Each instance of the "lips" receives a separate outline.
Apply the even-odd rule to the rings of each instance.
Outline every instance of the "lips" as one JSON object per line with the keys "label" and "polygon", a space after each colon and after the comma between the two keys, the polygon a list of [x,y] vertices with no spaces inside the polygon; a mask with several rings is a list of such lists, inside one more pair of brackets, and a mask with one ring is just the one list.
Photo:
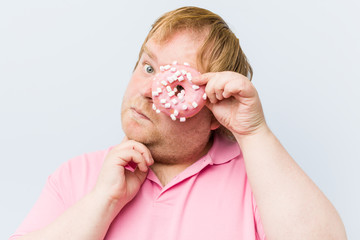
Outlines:
{"label": "lips", "polygon": [[151,121],[149,117],[145,114],[144,113],[144,112],[137,108],[133,107],[130,108],[134,115],[139,118],[145,119]]}

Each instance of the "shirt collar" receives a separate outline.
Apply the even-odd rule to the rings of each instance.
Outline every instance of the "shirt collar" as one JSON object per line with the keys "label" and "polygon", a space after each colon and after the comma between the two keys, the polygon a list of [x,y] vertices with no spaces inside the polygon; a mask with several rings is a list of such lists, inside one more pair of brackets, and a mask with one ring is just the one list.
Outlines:
{"label": "shirt collar", "polygon": [[211,165],[216,164],[222,164],[227,162],[233,159],[241,154],[241,151],[239,146],[237,142],[232,141],[221,135],[215,133],[214,136],[214,141],[212,146],[208,153],[203,157],[208,158],[208,160]]}

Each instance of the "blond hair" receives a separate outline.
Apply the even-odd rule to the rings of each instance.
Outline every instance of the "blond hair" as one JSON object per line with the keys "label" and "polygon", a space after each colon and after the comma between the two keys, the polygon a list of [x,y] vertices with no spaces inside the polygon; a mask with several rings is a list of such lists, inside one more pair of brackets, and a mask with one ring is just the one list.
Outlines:
{"label": "blond hair", "polygon": [[[232,71],[237,72],[252,79],[253,71],[248,61],[239,44],[239,40],[231,30],[225,21],[218,15],[208,10],[197,7],[184,7],[168,12],[163,15],[155,21],[141,48],[138,61],[139,61],[144,50],[145,45],[151,37],[160,42],[166,41],[168,39],[175,33],[182,30],[190,30],[200,34],[206,34],[204,42],[199,50],[197,58],[197,63],[204,72],[211,72]],[[234,137],[230,131],[221,125],[216,131],[234,141]],[[135,69],[138,63],[137,61]]]}

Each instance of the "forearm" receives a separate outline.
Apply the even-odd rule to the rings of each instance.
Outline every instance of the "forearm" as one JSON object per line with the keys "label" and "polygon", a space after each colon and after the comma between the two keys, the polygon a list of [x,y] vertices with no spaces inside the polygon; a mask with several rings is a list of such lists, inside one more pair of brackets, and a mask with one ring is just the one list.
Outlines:
{"label": "forearm", "polygon": [[17,240],[39,240],[43,239],[46,240],[50,239],[55,240],[64,240],[68,239],[77,240],[99,240],[104,238],[109,227],[117,212],[115,204],[109,202],[93,192],[91,192],[75,204],[68,209],[52,223],[44,228],[21,237]]}
{"label": "forearm", "polygon": [[296,163],[269,129],[265,127],[254,135],[246,136],[235,135],[243,153],[244,159],[249,181],[253,191],[258,207],[266,235],[268,239],[346,239],[345,229],[341,220],[336,210],[330,202],[318,188]]}

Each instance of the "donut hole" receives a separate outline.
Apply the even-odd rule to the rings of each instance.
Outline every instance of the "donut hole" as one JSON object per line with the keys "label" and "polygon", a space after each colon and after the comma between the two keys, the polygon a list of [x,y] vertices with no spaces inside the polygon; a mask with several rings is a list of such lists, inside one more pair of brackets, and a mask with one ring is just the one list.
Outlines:
{"label": "donut hole", "polygon": [[179,93],[183,90],[186,90],[182,87],[184,86],[178,85],[175,87]]}

